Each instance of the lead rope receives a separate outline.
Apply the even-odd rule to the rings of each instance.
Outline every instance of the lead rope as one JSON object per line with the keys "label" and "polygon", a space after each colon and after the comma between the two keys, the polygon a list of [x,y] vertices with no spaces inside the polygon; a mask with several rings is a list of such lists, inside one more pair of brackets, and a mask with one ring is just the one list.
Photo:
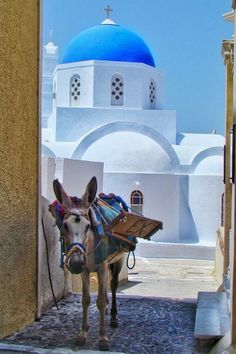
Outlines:
{"label": "lead rope", "polygon": [[[131,270],[135,267],[136,261],[136,260],[135,256],[134,251],[129,251],[126,263],[127,268]],[[133,264],[130,268],[129,263],[129,259],[131,252],[133,255]]]}
{"label": "lead rope", "polygon": [[43,233],[45,241],[46,249],[46,253],[47,263],[49,279],[51,290],[53,296],[55,307],[56,305],[57,310],[59,310],[59,309],[56,298],[53,287],[51,275],[49,260],[49,256],[48,245],[46,237],[44,225],[43,218],[41,218],[42,224]]}

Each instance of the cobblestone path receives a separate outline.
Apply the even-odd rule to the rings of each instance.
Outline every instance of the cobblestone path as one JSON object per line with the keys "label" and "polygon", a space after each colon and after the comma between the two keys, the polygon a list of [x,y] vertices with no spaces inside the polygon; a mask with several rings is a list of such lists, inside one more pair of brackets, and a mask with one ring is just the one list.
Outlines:
{"label": "cobblestone path", "polygon": [[[118,308],[119,328],[113,330],[109,325],[109,315],[107,319],[108,336],[110,340],[110,351],[122,352],[129,354],[181,354],[200,353],[197,349],[197,344],[193,335],[196,306],[195,302],[186,302],[178,300],[159,298],[137,297],[118,296]],[[3,339],[0,343],[4,343],[30,346],[53,349],[58,348],[66,348],[74,350],[81,350],[77,343],[77,335],[80,329],[82,317],[82,311],[81,296],[76,294],[72,294],[65,299],[59,302],[59,311],[54,307],[47,312],[39,321],[34,323],[10,337]],[[90,309],[90,328],[87,342],[83,349],[98,350],[98,311],[96,305],[96,296],[92,294]]]}

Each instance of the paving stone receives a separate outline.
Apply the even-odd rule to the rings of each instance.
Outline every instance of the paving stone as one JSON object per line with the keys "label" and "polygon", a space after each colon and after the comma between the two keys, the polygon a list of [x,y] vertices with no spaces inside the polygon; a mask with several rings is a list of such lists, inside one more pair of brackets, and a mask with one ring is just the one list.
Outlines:
{"label": "paving stone", "polygon": [[[107,316],[107,334],[110,340],[110,352],[121,352],[129,354],[172,354],[176,353],[181,354],[195,354],[200,353],[197,349],[197,343],[194,337],[194,325],[196,309],[196,303],[162,298],[134,297],[118,296],[117,302],[118,310],[119,327],[115,330],[109,326],[109,316]],[[77,338],[80,328],[82,320],[82,313],[81,296],[77,294],[72,294],[66,299],[62,300],[59,304],[59,312],[54,308],[50,309],[41,319],[27,327],[22,331],[15,334],[0,341],[0,349],[2,344],[26,345],[37,348],[47,349],[52,352],[59,348],[66,348],[70,351],[82,351],[78,345]],[[99,350],[98,333],[98,311],[96,305],[96,296],[92,294],[90,309],[90,328],[86,345],[81,349],[93,351]]]}

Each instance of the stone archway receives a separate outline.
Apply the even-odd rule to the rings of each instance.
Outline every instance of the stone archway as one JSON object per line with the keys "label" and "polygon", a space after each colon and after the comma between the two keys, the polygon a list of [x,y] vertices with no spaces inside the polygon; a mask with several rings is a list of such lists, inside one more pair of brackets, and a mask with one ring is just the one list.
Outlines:
{"label": "stone archway", "polygon": [[41,147],[41,154],[43,157],[47,157],[56,158],[56,154],[48,147],[47,146],[42,144]]}
{"label": "stone archway", "polygon": [[223,154],[223,148],[221,147],[212,147],[205,149],[198,153],[194,158],[191,163],[191,172],[194,172],[199,164],[200,163],[205,159],[209,157],[216,156],[222,156]]}
{"label": "stone archway", "polygon": [[103,137],[111,133],[124,131],[129,132],[133,132],[142,134],[150,138],[160,145],[163,149],[168,155],[170,157],[171,163],[175,168],[179,166],[179,160],[177,155],[175,151],[172,146],[166,138],[154,129],[146,125],[134,122],[125,122],[117,121],[119,122],[110,123],[96,129],[89,133],[79,144],[70,158],[82,159],[85,152],[94,142]]}

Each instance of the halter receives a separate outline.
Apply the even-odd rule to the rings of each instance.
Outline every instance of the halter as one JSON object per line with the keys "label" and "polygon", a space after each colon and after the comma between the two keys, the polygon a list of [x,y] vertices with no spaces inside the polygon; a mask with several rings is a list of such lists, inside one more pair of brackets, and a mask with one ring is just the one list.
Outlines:
{"label": "halter", "polygon": [[81,253],[84,258],[84,263],[86,263],[86,251],[84,246],[80,243],[72,243],[72,244],[67,247],[66,248],[66,252],[67,250],[65,261],[66,267],[70,270],[69,262],[72,255],[72,254],[77,253]]}
{"label": "halter", "polygon": [[[68,269],[69,270],[70,270],[69,263],[70,257],[75,253],[80,253],[84,258],[84,263],[86,263],[86,249],[84,245],[82,243],[76,242],[73,243],[68,246],[66,246],[63,233],[61,233],[61,238],[63,246],[62,245],[61,263],[61,267],[63,268],[65,264]],[[63,221],[67,219],[70,216],[82,216],[88,220],[90,221],[88,213],[82,212],[83,213],[78,213],[70,211],[66,213],[63,219]],[[63,227],[64,223],[63,224],[61,228]],[[64,259],[65,256],[65,261]]]}
{"label": "halter", "polygon": [[69,216],[75,216],[79,217],[77,216],[82,216],[88,220],[90,221],[90,219],[88,213],[84,212],[76,213],[77,212],[68,211],[65,215],[63,220],[67,219]]}

